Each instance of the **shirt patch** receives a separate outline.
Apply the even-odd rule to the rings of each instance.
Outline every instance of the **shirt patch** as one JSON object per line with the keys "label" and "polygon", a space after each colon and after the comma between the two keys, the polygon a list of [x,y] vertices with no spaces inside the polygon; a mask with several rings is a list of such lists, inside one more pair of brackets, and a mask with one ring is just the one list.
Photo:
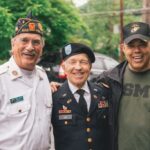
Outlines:
{"label": "shirt patch", "polygon": [[20,96],[15,98],[10,99],[10,102],[11,104],[19,102],[24,100],[23,97],[24,96]]}
{"label": "shirt patch", "polygon": [[67,114],[69,115],[59,115],[59,120],[71,120],[72,118],[72,114]]}
{"label": "shirt patch", "polygon": [[101,100],[98,104],[98,108],[108,108],[108,101]]}

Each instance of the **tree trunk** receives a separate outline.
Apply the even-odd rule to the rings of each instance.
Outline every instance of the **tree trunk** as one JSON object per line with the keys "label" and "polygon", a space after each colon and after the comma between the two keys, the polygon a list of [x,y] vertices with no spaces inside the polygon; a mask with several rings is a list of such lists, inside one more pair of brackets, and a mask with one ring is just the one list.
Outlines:
{"label": "tree trunk", "polygon": [[150,4],[149,0],[143,0],[143,11],[142,14],[143,12],[142,18],[143,16],[143,21],[149,24],[150,24]]}

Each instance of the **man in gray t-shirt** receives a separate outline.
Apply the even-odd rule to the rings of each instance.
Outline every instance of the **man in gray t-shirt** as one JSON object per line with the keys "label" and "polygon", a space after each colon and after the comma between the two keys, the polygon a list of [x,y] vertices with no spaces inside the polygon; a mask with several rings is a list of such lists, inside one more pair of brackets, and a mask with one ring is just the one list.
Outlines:
{"label": "man in gray t-shirt", "polygon": [[150,79],[149,81],[150,73],[150,27],[148,24],[141,22],[134,22],[127,25],[123,28],[123,38],[122,49],[127,60],[123,62],[110,71],[105,72],[97,78],[97,82],[105,82],[111,87],[112,91],[112,97],[109,104],[110,111],[109,118],[110,118],[111,132],[112,150],[150,150]]}

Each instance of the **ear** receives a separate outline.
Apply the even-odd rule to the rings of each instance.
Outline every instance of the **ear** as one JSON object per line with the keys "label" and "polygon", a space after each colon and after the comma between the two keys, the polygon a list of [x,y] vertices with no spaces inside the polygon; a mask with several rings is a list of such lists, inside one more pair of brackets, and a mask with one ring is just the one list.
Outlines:
{"label": "ear", "polygon": [[64,60],[61,64],[62,69],[65,71],[65,63]]}
{"label": "ear", "polygon": [[90,71],[92,67],[92,63],[90,61]]}
{"label": "ear", "polygon": [[120,51],[120,53],[124,53],[124,49],[125,49],[124,43],[122,43],[119,45]]}
{"label": "ear", "polygon": [[15,38],[12,38],[11,41],[11,46],[13,49],[14,46]]}

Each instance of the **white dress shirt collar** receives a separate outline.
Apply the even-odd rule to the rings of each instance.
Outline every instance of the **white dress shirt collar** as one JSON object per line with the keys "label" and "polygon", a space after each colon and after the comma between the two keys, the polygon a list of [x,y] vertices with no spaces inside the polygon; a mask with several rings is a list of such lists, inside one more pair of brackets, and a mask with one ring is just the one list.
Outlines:
{"label": "white dress shirt collar", "polygon": [[[79,88],[74,85],[68,80],[68,84],[70,89],[73,95]],[[84,85],[83,85],[81,89],[83,89],[86,93],[90,93],[89,87],[87,81],[86,81]]]}

